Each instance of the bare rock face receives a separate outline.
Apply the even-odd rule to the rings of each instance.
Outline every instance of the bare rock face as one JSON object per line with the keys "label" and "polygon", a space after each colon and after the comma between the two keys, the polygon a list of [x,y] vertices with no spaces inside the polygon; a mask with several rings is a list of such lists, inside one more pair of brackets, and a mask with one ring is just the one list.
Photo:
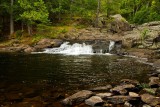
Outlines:
{"label": "bare rock face", "polygon": [[156,97],[149,94],[142,94],[141,96],[141,100],[151,106],[155,106],[160,104],[160,97]]}
{"label": "bare rock face", "polygon": [[92,91],[85,90],[81,90],[83,91],[80,91],[68,97],[63,100],[62,99],[62,104],[66,105],[70,105],[71,106],[75,104],[78,104],[82,102],[94,94],[93,93]]}
{"label": "bare rock face", "polygon": [[101,97],[96,96],[92,96],[92,97],[86,100],[85,99],[85,104],[92,106],[92,107],[97,106],[101,106],[105,103],[104,102],[101,98]]}

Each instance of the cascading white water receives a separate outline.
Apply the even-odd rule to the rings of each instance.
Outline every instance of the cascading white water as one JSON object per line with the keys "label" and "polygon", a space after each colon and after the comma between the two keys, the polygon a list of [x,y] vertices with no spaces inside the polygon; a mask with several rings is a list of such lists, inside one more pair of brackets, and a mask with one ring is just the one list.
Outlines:
{"label": "cascading white water", "polygon": [[116,41],[112,41],[110,40],[109,48],[109,52],[114,48],[115,42]]}
{"label": "cascading white water", "polygon": [[83,44],[75,43],[72,45],[69,44],[69,42],[66,42],[62,44],[59,48],[45,49],[46,50],[42,53],[47,53],[58,54],[62,54],[73,55],[88,54],[93,54],[93,50],[91,45],[86,45],[84,42]]}
{"label": "cascading white water", "polygon": [[[98,54],[105,55],[111,55],[110,53],[105,53],[105,54],[101,51],[103,50],[101,48],[99,52],[98,50],[95,54],[95,50],[92,49],[92,45],[86,45],[84,42],[83,44],[75,43],[71,45],[71,44],[68,43],[70,42],[64,42],[60,47],[56,48],[48,48],[46,49],[42,52],[33,52],[33,54],[42,53],[54,54],[58,54],[73,55],[83,55],[81,54],[86,55]],[[114,48],[115,41],[114,43],[114,41],[110,41],[109,47],[110,48],[105,50],[109,50],[109,52]]]}

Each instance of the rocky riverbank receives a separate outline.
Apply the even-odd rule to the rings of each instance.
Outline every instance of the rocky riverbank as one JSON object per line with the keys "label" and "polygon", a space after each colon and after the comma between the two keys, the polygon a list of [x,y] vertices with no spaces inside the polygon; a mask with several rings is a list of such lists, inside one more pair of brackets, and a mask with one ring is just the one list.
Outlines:
{"label": "rocky riverbank", "polygon": [[68,97],[61,101],[61,103],[65,106],[84,107],[160,107],[160,72],[158,71],[155,72],[148,75],[152,76],[149,78],[149,82],[148,84],[140,83],[139,82],[135,80],[125,79],[121,80],[119,85],[114,86],[110,85],[108,85],[100,87],[96,87],[92,89],[88,90],[83,90],[76,93]]}

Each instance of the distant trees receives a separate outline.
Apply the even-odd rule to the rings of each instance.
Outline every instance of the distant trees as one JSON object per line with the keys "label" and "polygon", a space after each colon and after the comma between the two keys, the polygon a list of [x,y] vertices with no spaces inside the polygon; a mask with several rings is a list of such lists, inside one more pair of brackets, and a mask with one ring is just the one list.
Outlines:
{"label": "distant trees", "polygon": [[32,26],[36,27],[37,24],[55,23],[57,23],[55,22],[61,23],[61,21],[72,20],[76,18],[80,18],[86,20],[84,21],[91,20],[92,20],[92,24],[97,25],[98,16],[102,14],[107,16],[115,14],[120,14],[125,17],[129,21],[133,23],[136,23],[141,24],[147,22],[156,20],[160,20],[160,1],[158,0],[0,0],[0,35],[3,35],[5,31],[6,33],[7,31],[9,35],[9,28],[10,30],[10,34],[13,34],[15,28],[15,30],[19,29],[19,27],[14,28],[14,23],[18,22],[18,26],[22,26],[19,24],[21,23],[27,27],[29,36],[30,35],[32,35]]}
{"label": "distant trees", "polygon": [[23,22],[27,24],[28,30],[28,34],[31,35],[32,35],[32,25],[36,24],[37,23],[45,23],[49,22],[48,17],[49,14],[45,4],[44,5],[44,1],[42,0],[31,0],[33,1],[25,0],[18,0],[18,2],[20,6],[20,7],[23,11],[23,12],[19,14],[19,19]]}
{"label": "distant trees", "polygon": [[128,20],[134,23],[142,24],[143,23],[151,21],[160,20],[160,1],[158,0],[122,0],[120,6],[121,4],[120,11],[121,9],[120,13],[125,16]]}
{"label": "distant trees", "polygon": [[14,33],[14,26],[13,13],[13,5],[14,1],[12,0],[11,1],[10,14],[10,35]]}

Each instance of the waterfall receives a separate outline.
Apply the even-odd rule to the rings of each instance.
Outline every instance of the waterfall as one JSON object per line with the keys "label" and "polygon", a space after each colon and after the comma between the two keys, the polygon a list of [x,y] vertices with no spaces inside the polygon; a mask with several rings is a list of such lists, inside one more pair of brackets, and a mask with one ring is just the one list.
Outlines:
{"label": "waterfall", "polygon": [[85,54],[93,54],[93,50],[91,45],[86,45],[84,42],[83,44],[75,43],[71,45],[70,46],[69,42],[67,42],[63,43],[60,47],[56,48],[46,49],[45,50],[43,53],[59,54],[76,55]]}
{"label": "waterfall", "polygon": [[109,50],[109,52],[113,49],[115,45],[115,41],[111,41],[110,39]]}
{"label": "waterfall", "polygon": [[45,51],[41,52],[32,52],[33,54],[40,53],[56,54],[72,55],[91,55],[95,54],[106,55],[112,55],[109,53],[105,53],[109,50],[109,52],[114,48],[115,41],[114,43],[114,41],[110,41],[109,48],[108,50],[108,44],[104,45],[105,44],[100,44],[96,45],[99,47],[94,48],[96,47],[93,47],[92,48],[93,44],[91,45],[87,45],[84,43],[81,44],[79,43],[70,44],[69,42],[64,42],[63,45],[62,43],[60,47],[54,48],[47,48],[43,50]]}

